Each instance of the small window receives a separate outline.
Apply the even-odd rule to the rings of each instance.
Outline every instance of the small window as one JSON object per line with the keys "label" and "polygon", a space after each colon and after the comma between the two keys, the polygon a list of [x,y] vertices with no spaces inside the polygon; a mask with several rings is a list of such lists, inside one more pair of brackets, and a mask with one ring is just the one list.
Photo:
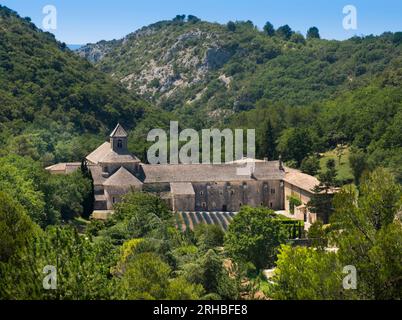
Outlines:
{"label": "small window", "polygon": [[123,141],[119,139],[117,145],[119,149],[122,149],[123,147]]}
{"label": "small window", "polygon": [[273,203],[271,201],[270,206],[270,208],[273,208]]}
{"label": "small window", "polygon": [[205,209],[206,209],[207,206],[205,202],[202,203],[202,208]]}
{"label": "small window", "polygon": [[239,207],[242,207],[244,205],[241,203],[240,202]]}
{"label": "small window", "polygon": [[231,195],[234,195],[235,193],[235,191],[233,190],[231,190]]}
{"label": "small window", "polygon": [[202,190],[200,193],[200,196],[203,196],[204,194],[204,192]]}
{"label": "small window", "polygon": [[276,192],[276,190],[275,189],[271,189],[271,194],[275,194]]}

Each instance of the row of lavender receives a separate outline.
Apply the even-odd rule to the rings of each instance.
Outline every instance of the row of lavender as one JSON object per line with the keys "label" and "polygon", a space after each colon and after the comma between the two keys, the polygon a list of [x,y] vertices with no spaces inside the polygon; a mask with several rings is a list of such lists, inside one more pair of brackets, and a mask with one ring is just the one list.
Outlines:
{"label": "row of lavender", "polygon": [[175,217],[177,226],[180,230],[185,231],[188,229],[194,230],[195,227],[199,224],[214,224],[219,226],[226,231],[229,225],[236,213],[230,212],[178,212]]}

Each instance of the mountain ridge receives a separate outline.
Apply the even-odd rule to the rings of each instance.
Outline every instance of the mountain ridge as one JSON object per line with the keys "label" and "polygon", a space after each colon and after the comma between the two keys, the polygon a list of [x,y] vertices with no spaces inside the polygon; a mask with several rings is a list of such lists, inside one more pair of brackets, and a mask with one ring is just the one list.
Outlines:
{"label": "mountain ridge", "polygon": [[136,92],[142,97],[170,111],[184,112],[189,109],[195,112],[200,111],[210,118],[217,121],[226,119],[234,113],[255,108],[257,101],[263,98],[292,105],[306,105],[321,99],[331,98],[340,90],[364,86],[372,77],[385,72],[389,63],[401,53],[400,47],[394,43],[395,34],[385,33],[380,36],[355,37],[344,41],[313,39],[306,39],[300,34],[293,31],[286,37],[277,32],[270,36],[263,31],[259,31],[250,21],[233,23],[234,27],[201,21],[176,21],[177,17],[171,21],[162,21],[140,29],[119,40],[104,41],[84,46],[77,53],[90,60],[99,68],[119,81],[128,89]]}
{"label": "mountain ridge", "polygon": [[23,155],[30,155],[36,159],[43,159],[46,164],[54,161],[80,159],[93,145],[89,142],[96,139],[92,135],[96,134],[101,136],[109,133],[117,123],[121,122],[129,128],[134,128],[143,118],[151,107],[148,103],[138,97],[135,93],[129,92],[117,82],[68,49],[67,45],[57,41],[51,33],[42,31],[33,24],[29,18],[21,18],[15,11],[0,5],[0,105],[0,143],[7,146],[2,152],[17,152]]}

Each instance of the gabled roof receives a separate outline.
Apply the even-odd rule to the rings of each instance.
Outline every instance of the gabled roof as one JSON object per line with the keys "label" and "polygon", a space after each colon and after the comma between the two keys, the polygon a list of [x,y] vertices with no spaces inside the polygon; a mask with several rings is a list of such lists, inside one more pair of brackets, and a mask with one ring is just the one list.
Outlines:
{"label": "gabled roof", "polygon": [[123,128],[119,123],[110,135],[111,138],[123,138],[128,137],[128,135],[124,128]]}
{"label": "gabled roof", "polygon": [[308,192],[312,193],[314,188],[321,183],[320,182],[316,177],[304,173],[298,170],[286,167],[285,172],[286,170],[284,182],[285,181],[299,188]]}
{"label": "gabled roof", "polygon": [[188,183],[170,183],[170,185],[171,193],[175,195],[195,195],[195,192],[192,183],[186,182]]}
{"label": "gabled roof", "polygon": [[103,185],[106,186],[120,187],[141,186],[142,182],[136,178],[133,174],[123,167],[120,168],[120,169],[105,181]]}
{"label": "gabled roof", "polygon": [[225,182],[236,181],[267,180],[282,180],[284,177],[284,172],[279,169],[279,161],[271,161],[269,162],[255,162],[255,170],[253,175],[247,175],[239,174],[239,169],[243,167],[243,165],[235,164],[189,164],[167,165],[142,165],[145,183],[199,182]]}
{"label": "gabled roof", "polygon": [[102,186],[106,179],[103,175],[103,171],[101,166],[95,165],[90,165],[89,168],[90,169],[93,180],[95,186]]}
{"label": "gabled roof", "polygon": [[134,163],[138,163],[141,161],[136,157],[128,153],[118,153],[112,150],[110,150],[106,155],[99,160],[100,165],[101,164],[116,164],[121,163],[119,164]]}
{"label": "gabled roof", "polygon": [[105,142],[99,147],[89,155],[85,158],[89,161],[94,164],[104,163],[108,164],[109,163],[122,163],[141,162],[138,158],[128,153],[124,154],[120,154],[112,150],[111,144],[109,142]]}
{"label": "gabled roof", "polygon": [[102,158],[104,158],[111,150],[111,145],[109,142],[105,142],[95,150],[89,155],[85,158],[89,161],[95,164],[98,164]]}
{"label": "gabled roof", "polygon": [[81,165],[81,163],[79,162],[77,162],[73,163],[60,163],[50,166],[44,169],[52,173],[61,173],[68,174],[73,172],[79,169]]}

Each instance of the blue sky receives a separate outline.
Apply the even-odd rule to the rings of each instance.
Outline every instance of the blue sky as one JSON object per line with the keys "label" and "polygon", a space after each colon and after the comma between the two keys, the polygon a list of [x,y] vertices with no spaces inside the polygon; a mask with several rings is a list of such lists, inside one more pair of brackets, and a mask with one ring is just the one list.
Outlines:
{"label": "blue sky", "polygon": [[[357,35],[380,34],[386,31],[402,31],[402,0],[254,0],[115,0],[111,1],[103,0],[0,0],[0,4],[7,6],[16,11],[23,17],[27,16],[31,17],[34,23],[41,27],[44,16],[41,11],[45,5],[54,5],[57,9],[57,30],[53,31],[58,40],[71,44],[80,44],[121,38],[127,34],[136,30],[141,27],[160,20],[172,19],[176,14],[193,14],[204,20],[215,22],[225,23],[230,20],[251,20],[261,28],[268,19],[276,27],[281,25],[288,24],[295,30],[305,33],[308,28],[315,25],[320,29],[321,37],[329,39],[344,39]],[[358,30],[344,30],[342,24],[343,16],[343,7],[350,4],[357,8]]]}

